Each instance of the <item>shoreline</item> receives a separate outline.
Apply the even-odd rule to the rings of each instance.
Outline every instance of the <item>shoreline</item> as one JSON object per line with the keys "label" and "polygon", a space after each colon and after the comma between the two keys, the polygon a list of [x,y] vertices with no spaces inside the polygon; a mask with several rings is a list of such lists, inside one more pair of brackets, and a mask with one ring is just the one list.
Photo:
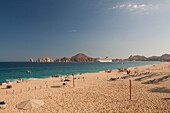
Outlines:
{"label": "shoreline", "polygon": [[[43,80],[44,79],[46,80],[47,79],[53,78],[49,76],[49,77],[48,77],[47,78],[45,77],[45,78],[28,78],[28,79],[24,79],[24,81],[31,81],[31,80]],[[128,69],[138,68],[139,67],[151,66],[151,65],[159,65],[159,64],[150,64],[150,65],[144,65],[144,66],[132,66],[132,67],[128,67]],[[96,74],[101,72],[105,72],[105,70],[102,71],[98,71],[98,72],[86,72],[86,73],[82,73],[82,74]],[[150,62],[150,61],[123,61],[123,62]],[[16,83],[16,82],[18,79],[12,79],[12,80],[16,80],[16,81],[12,81],[12,82],[10,82],[11,84]],[[66,75],[59,75],[63,77],[66,77]],[[168,63],[168,62],[161,62],[162,65],[163,63]],[[113,69],[112,71],[118,70],[117,69]],[[75,76],[79,75],[79,74],[75,74]],[[6,84],[5,82],[1,84]],[[154,63],[155,61],[153,61]],[[60,78],[59,76],[58,78]],[[42,62],[45,63],[45,62]],[[71,75],[68,75],[71,76]],[[151,62],[152,62],[152,61]],[[34,63],[34,62],[33,63]],[[37,62],[36,62],[37,63]],[[39,63],[39,62],[38,62]],[[60,63],[60,62],[59,63]],[[67,63],[67,62],[66,62]],[[123,65],[123,64],[122,64]],[[52,76],[52,75],[51,75]],[[56,77],[57,78],[57,77]],[[21,78],[22,79],[22,78]]]}
{"label": "shoreline", "polygon": [[[107,81],[111,78],[115,78],[124,76],[128,75],[124,72],[117,72],[117,70],[114,70],[110,73],[103,72],[83,74],[74,76],[78,79],[75,79],[75,89],[73,86],[72,76],[70,76],[70,82],[66,82],[67,84],[66,86],[62,86],[63,82],[60,81],[60,78],[52,78],[31,80],[25,81],[21,83],[13,83],[11,89],[6,89],[5,86],[7,85],[0,86],[0,92],[1,100],[4,100],[7,104],[7,108],[0,110],[0,112],[5,113],[16,113],[20,112],[27,113],[43,113],[60,112],[58,113],[67,112],[95,112],[93,113],[102,112],[136,112],[138,111],[151,113],[154,112],[170,112],[169,104],[170,100],[163,100],[169,98],[170,82],[170,78],[157,84],[142,84],[142,82],[170,75],[170,63],[163,63],[161,64],[157,64],[154,66],[152,65],[129,68],[133,74],[136,69],[140,73],[149,72],[159,74],[153,77],[148,78],[142,81],[135,81],[136,78],[147,76],[148,75],[143,75],[129,78],[125,79],[119,79],[115,81]],[[16,108],[16,105],[23,101],[27,100],[29,99],[35,99],[42,100],[46,103],[41,107],[36,109],[28,110],[21,110]],[[129,100],[129,80],[132,80],[132,100]]]}
{"label": "shoreline", "polygon": [[[25,82],[29,81],[33,81],[38,80],[36,81],[41,80],[47,80],[52,78],[53,77],[50,77],[46,78],[30,78],[23,81]],[[128,67],[128,69],[140,68],[144,67],[145,69],[146,66],[159,65],[166,63],[170,63],[168,62],[163,62],[165,63],[158,64],[154,64],[150,65],[140,66]],[[96,72],[82,73],[81,75],[90,74],[94,74],[103,73],[106,71],[98,71],[100,72]],[[18,84],[18,83],[14,81],[9,83],[13,84],[15,83]],[[61,75],[62,77],[66,77],[66,75]],[[115,72],[117,69],[113,69],[115,70],[111,70]],[[60,79],[60,77],[55,77],[58,79]],[[80,75],[79,74],[74,75],[76,76]],[[7,83],[2,83],[4,85]],[[73,75],[68,75],[71,76]],[[136,62],[136,61],[135,60],[135,62]],[[142,61],[141,60],[141,62],[142,62]],[[22,79],[22,78],[21,77],[21,79]],[[16,78],[16,80],[17,80],[17,79]]]}

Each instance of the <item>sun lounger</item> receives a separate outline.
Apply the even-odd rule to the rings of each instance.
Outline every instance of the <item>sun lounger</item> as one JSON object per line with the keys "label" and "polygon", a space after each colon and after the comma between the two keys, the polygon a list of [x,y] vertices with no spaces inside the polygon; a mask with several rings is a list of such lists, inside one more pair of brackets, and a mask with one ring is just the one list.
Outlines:
{"label": "sun lounger", "polygon": [[170,75],[166,76],[165,76],[156,80],[159,82],[167,79],[170,77]]}
{"label": "sun lounger", "polygon": [[148,82],[143,82],[143,84],[147,84],[158,83],[159,82],[167,79],[170,78],[170,75],[166,76],[160,78],[147,81]]}
{"label": "sun lounger", "polygon": [[6,108],[6,103],[4,101],[0,101],[0,109],[2,109]]}
{"label": "sun lounger", "polygon": [[118,79],[119,79],[119,77],[117,78],[111,78],[107,81],[114,81]]}
{"label": "sun lounger", "polygon": [[137,81],[139,81],[150,77],[157,76],[154,74],[146,76],[140,78],[134,79]]}
{"label": "sun lounger", "polygon": [[123,79],[129,78],[130,77],[134,77],[136,75],[130,75],[121,77]]}
{"label": "sun lounger", "polygon": [[146,73],[141,73],[134,76],[139,76],[143,75],[152,74],[149,72],[144,72]]}

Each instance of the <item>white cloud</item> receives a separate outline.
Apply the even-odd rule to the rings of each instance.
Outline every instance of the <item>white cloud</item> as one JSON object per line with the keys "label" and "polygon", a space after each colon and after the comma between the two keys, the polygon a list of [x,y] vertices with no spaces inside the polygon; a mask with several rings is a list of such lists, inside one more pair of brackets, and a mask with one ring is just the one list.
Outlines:
{"label": "white cloud", "polygon": [[77,32],[77,30],[70,30],[67,32]]}
{"label": "white cloud", "polygon": [[158,9],[160,7],[158,5],[146,4],[134,4],[128,3],[130,4],[126,4],[116,5],[109,9],[127,9],[127,10],[140,12],[150,10]]}
{"label": "white cloud", "polygon": [[127,5],[123,4],[119,6],[120,8],[127,7],[125,6]]}

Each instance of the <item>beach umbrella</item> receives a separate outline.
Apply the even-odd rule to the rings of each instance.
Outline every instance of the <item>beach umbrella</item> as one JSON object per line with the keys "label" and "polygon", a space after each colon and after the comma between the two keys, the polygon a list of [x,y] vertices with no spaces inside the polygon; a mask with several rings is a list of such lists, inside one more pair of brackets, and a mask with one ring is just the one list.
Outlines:
{"label": "beach umbrella", "polygon": [[19,109],[22,109],[27,110],[28,109],[37,108],[44,104],[45,103],[41,100],[38,100],[30,99],[26,101],[24,101],[22,102],[17,105],[18,110]]}

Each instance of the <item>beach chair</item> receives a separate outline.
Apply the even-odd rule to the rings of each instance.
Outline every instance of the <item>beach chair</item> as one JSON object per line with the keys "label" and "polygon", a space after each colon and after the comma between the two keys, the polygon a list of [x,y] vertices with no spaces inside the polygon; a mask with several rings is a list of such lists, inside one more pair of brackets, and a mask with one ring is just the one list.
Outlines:
{"label": "beach chair", "polygon": [[134,79],[137,81],[145,80],[143,79],[149,78],[157,75],[153,74],[151,75],[146,76],[139,78]]}
{"label": "beach chair", "polygon": [[129,78],[130,77],[134,77],[136,75],[130,75],[121,77],[123,79]]}
{"label": "beach chair", "polygon": [[156,79],[150,80],[146,82],[143,82],[143,84],[151,84],[158,83],[169,78],[170,76],[169,74],[168,76],[166,76]]}
{"label": "beach chair", "polygon": [[0,101],[0,109],[5,109],[6,107],[6,103],[4,101]]}
{"label": "beach chair", "polygon": [[114,81],[118,79],[119,79],[119,77],[117,78],[111,78],[108,80],[106,81]]}
{"label": "beach chair", "polygon": [[155,83],[157,83],[164,80],[168,79],[170,76],[170,75],[166,76],[165,76],[156,80],[158,81]]}

